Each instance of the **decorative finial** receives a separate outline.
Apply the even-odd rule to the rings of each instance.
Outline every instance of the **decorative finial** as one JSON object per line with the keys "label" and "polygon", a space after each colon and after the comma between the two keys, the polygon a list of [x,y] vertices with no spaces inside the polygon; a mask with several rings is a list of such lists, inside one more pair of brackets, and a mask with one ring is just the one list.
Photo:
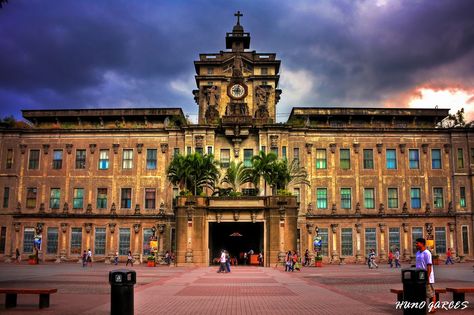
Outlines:
{"label": "decorative finial", "polygon": [[243,15],[240,11],[236,11],[238,12],[233,15],[237,17],[237,24],[235,25],[240,25],[240,17],[244,16]]}

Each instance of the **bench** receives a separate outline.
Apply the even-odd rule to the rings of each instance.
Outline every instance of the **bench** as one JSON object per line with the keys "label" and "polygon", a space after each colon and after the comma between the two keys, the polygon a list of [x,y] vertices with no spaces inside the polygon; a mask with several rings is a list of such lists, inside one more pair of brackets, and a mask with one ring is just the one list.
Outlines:
{"label": "bench", "polygon": [[[390,289],[390,292],[393,293],[397,294],[397,300],[398,302],[402,302],[403,300],[403,289],[392,289],[394,288]],[[447,291],[447,289],[437,288],[435,288],[435,292],[436,300],[439,301],[439,294],[448,292]]]}
{"label": "bench", "polygon": [[465,300],[465,293],[474,293],[474,287],[458,288],[447,287],[449,288],[445,289],[449,292],[452,292],[453,296],[453,302],[464,302]]}
{"label": "bench", "polygon": [[19,288],[21,289],[11,288],[0,288],[0,294],[6,294],[5,303],[5,308],[13,308],[17,306],[17,294],[39,294],[39,308],[45,308],[49,307],[50,302],[50,294],[56,293],[58,289],[27,289]]}

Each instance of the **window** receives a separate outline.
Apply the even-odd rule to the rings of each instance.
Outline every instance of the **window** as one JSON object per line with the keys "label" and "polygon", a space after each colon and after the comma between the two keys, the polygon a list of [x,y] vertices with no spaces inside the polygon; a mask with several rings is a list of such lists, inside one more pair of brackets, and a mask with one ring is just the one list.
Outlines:
{"label": "window", "polygon": [[443,188],[433,188],[434,207],[434,208],[439,209],[443,208],[444,204],[443,193]]}
{"label": "window", "polygon": [[36,206],[37,192],[37,188],[33,188],[29,187],[30,188],[27,188],[26,207],[29,208],[35,208]]}
{"label": "window", "polygon": [[125,169],[132,169],[133,165],[133,149],[124,149],[123,151],[122,168]]}
{"label": "window", "polygon": [[228,168],[230,163],[230,149],[221,149],[220,152],[220,163],[222,168]]}
{"label": "window", "polygon": [[122,188],[121,191],[121,208],[126,209],[130,209],[131,207],[131,188]]}
{"label": "window", "polygon": [[299,166],[299,159],[300,161],[299,152],[299,148],[293,148],[293,159],[298,161],[297,163]]}
{"label": "window", "polygon": [[192,149],[189,145],[187,148],[187,152],[186,150],[187,154],[187,155],[191,155],[192,153]]}
{"label": "window", "polygon": [[409,149],[409,168],[412,169],[419,169],[419,150],[417,149]]}
{"label": "window", "polygon": [[345,169],[350,169],[350,149],[340,149],[340,165],[341,169],[347,170]]}
{"label": "window", "polygon": [[76,153],[75,168],[78,169],[85,169],[86,165],[86,150],[84,149],[79,149],[75,151],[77,152]]}
{"label": "window", "polygon": [[457,168],[464,168],[464,161],[463,150],[462,148],[458,148],[457,151]]}
{"label": "window", "polygon": [[29,161],[28,165],[28,169],[35,170],[35,169],[39,169],[39,162],[40,154],[40,150],[30,150]]}
{"label": "window", "polygon": [[57,254],[58,248],[58,228],[54,227],[49,227],[47,230],[47,248],[46,253],[49,254]]}
{"label": "window", "polygon": [[73,208],[76,209],[83,209],[83,203],[84,189],[82,188],[74,188],[73,193]]}
{"label": "window", "polygon": [[344,209],[350,209],[351,207],[351,189],[349,188],[341,188],[341,208]]}
{"label": "window", "polygon": [[106,241],[106,228],[100,227],[96,227],[95,229],[94,242],[94,254],[97,255],[105,255]]}
{"label": "window", "polygon": [[267,75],[268,73],[268,68],[264,67],[262,67],[261,70],[261,75]]}
{"label": "window", "polygon": [[368,209],[374,209],[375,207],[375,197],[374,188],[364,188],[364,198],[365,208]]}
{"label": "window", "polygon": [[414,209],[420,209],[421,207],[421,189],[419,188],[411,188],[410,196],[411,198],[411,208]]}
{"label": "window", "polygon": [[353,247],[352,232],[352,228],[342,228],[341,231],[341,256],[352,256],[353,254]]}
{"label": "window", "polygon": [[387,149],[386,152],[386,168],[389,169],[397,169],[397,163],[396,150],[394,149]]}
{"label": "window", "polygon": [[109,167],[109,150],[107,149],[102,149],[104,150],[100,150],[99,157],[99,169],[102,170],[107,170]]}
{"label": "window", "polygon": [[328,229],[326,228],[319,228],[318,235],[321,236],[321,252],[320,252],[322,256],[328,256]]}
{"label": "window", "polygon": [[416,246],[416,239],[421,238],[423,238],[423,228],[421,227],[413,227],[412,230],[412,250],[413,254],[416,254],[417,251]]}
{"label": "window", "polygon": [[53,153],[53,163],[52,168],[55,169],[60,169],[62,168],[62,164],[63,152],[62,150],[54,150]]}
{"label": "window", "polygon": [[326,149],[317,149],[316,152],[316,169],[325,169],[327,168],[327,164]]}
{"label": "window", "polygon": [[466,226],[462,226],[462,241],[463,253],[465,254],[469,254],[469,242],[468,231],[468,227]]}
{"label": "window", "polygon": [[470,163],[473,164],[474,164],[474,148],[471,148],[471,158]]}
{"label": "window", "polygon": [[278,159],[278,148],[276,147],[272,147],[271,150],[272,153],[275,154],[275,155]]}
{"label": "window", "polygon": [[60,189],[58,188],[51,188],[50,195],[50,208],[53,209],[59,209],[60,205]]}
{"label": "window", "polygon": [[213,147],[212,146],[208,146],[207,149],[207,153],[208,155],[212,155],[213,153]]}
{"label": "window", "polygon": [[157,149],[147,149],[147,169],[150,170],[155,170],[157,167]]}
{"label": "window", "polygon": [[0,236],[0,252],[1,254],[5,254],[6,240],[6,227],[4,226],[1,227]]}
{"label": "window", "polygon": [[287,157],[287,148],[286,146],[282,146],[282,159],[285,159],[286,161]]}
{"label": "window", "polygon": [[156,189],[152,188],[146,188],[145,191],[145,208],[148,209],[155,209],[156,205]]}
{"label": "window", "polygon": [[8,187],[4,187],[3,200],[3,208],[8,208],[9,204],[9,202],[10,188]]}
{"label": "window", "polygon": [[397,248],[400,249],[400,229],[395,227],[391,228],[389,228],[389,249],[392,250],[393,253]]}
{"label": "window", "polygon": [[106,209],[107,207],[107,188],[98,188],[97,191],[97,209]]}
{"label": "window", "polygon": [[441,169],[441,150],[439,149],[432,149],[431,151],[432,165],[432,169]]}
{"label": "window", "polygon": [[242,195],[245,196],[257,196],[257,190],[254,188],[242,188]]}
{"label": "window", "polygon": [[26,253],[33,253],[34,243],[35,228],[24,228],[23,243],[23,252]]}
{"label": "window", "polygon": [[82,245],[82,228],[72,228],[71,231],[71,238],[70,253],[73,254],[83,254],[81,253]]}
{"label": "window", "polygon": [[143,231],[143,255],[146,256],[150,255],[151,253],[150,241],[151,241],[153,237],[153,233],[151,228],[144,228]]}
{"label": "window", "polygon": [[7,150],[6,165],[6,169],[11,169],[13,165],[13,149],[9,149]]}
{"label": "window", "polygon": [[201,155],[203,155],[203,148],[201,147],[196,147],[195,150],[195,152]]}
{"label": "window", "polygon": [[120,228],[119,231],[119,255],[128,255],[128,253],[130,249],[130,229],[128,228]]}
{"label": "window", "polygon": [[261,146],[261,151],[265,153],[266,153],[266,146]]}
{"label": "window", "polygon": [[460,187],[460,207],[466,207],[466,192],[465,187]]}
{"label": "window", "polygon": [[174,148],[173,154],[174,156],[178,156],[180,153],[180,152],[179,148]]}
{"label": "window", "polygon": [[388,188],[388,208],[398,208],[398,188]]}
{"label": "window", "polygon": [[317,209],[326,209],[327,207],[327,188],[317,188]]}
{"label": "window", "polygon": [[244,149],[244,166],[247,167],[251,167],[252,165],[253,150],[251,149]]}
{"label": "window", "polygon": [[365,252],[367,256],[373,248],[377,254],[377,249],[376,232],[376,228],[365,228]]}
{"label": "window", "polygon": [[208,67],[207,69],[207,73],[208,75],[212,75],[214,71],[212,70],[215,70],[211,67]]}
{"label": "window", "polygon": [[363,165],[364,169],[374,169],[374,163],[373,154],[373,150],[371,149],[364,149],[363,152]]}
{"label": "window", "polygon": [[435,252],[438,254],[442,254],[446,253],[446,231],[445,227],[435,227]]}
{"label": "window", "polygon": [[294,188],[294,192],[293,195],[296,196],[297,202],[298,203],[300,203],[300,188]]}

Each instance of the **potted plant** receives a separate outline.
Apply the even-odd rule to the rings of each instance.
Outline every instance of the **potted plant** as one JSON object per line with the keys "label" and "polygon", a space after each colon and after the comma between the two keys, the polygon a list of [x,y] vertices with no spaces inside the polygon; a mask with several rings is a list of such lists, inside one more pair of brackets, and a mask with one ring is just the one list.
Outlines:
{"label": "potted plant", "polygon": [[37,264],[37,258],[35,254],[30,254],[28,257],[28,264],[33,265]]}
{"label": "potted plant", "polygon": [[437,254],[433,254],[432,256],[433,264],[435,265],[439,265],[439,255]]}
{"label": "potted plant", "polygon": [[147,261],[147,266],[150,267],[154,267],[156,266],[155,257],[153,255],[149,255],[151,256],[148,256]]}
{"label": "potted plant", "polygon": [[315,267],[322,267],[322,256],[318,254],[315,258]]}

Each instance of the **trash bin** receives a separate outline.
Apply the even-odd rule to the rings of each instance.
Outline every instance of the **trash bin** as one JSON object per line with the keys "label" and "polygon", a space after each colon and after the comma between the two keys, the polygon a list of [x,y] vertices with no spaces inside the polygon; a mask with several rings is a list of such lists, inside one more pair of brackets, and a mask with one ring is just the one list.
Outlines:
{"label": "trash bin", "polygon": [[134,286],[136,283],[136,272],[132,270],[122,269],[117,270],[109,271],[109,282],[111,286],[111,315],[134,315]]}
{"label": "trash bin", "polygon": [[403,302],[405,302],[403,309],[405,315],[420,314],[426,314],[427,308],[426,296],[427,272],[426,270],[414,268],[409,268],[405,269],[402,269],[403,297]]}

